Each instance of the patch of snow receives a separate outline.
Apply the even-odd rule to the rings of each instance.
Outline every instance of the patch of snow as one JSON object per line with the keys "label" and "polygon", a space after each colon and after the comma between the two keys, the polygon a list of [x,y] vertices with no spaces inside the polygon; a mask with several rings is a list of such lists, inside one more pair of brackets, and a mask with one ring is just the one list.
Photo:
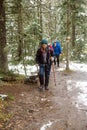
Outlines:
{"label": "patch of snow", "polygon": [[[25,75],[25,73],[24,66],[21,64],[17,65],[9,65],[9,70],[11,70],[15,72],[16,73],[22,74]],[[32,66],[28,65],[26,67],[27,76],[33,75],[30,73],[34,72],[38,72],[39,67],[38,69],[36,65]]]}
{"label": "patch of snow", "polygon": [[25,59],[28,60],[32,60],[35,59],[31,56],[26,56]]}
{"label": "patch of snow", "polygon": [[0,98],[3,100],[8,97],[8,95],[2,94],[0,94]]}
{"label": "patch of snow", "polygon": [[[67,90],[70,92],[74,91],[72,90],[76,88],[78,91],[77,90],[77,95],[72,97],[71,97],[74,101],[75,103],[76,101],[75,106],[78,108],[84,105],[85,106],[87,106],[87,82],[85,81],[77,81],[73,80],[75,81],[71,80],[67,80]],[[72,86],[72,85],[74,81],[75,85]],[[74,87],[74,88],[73,89],[73,87]]]}
{"label": "patch of snow", "polygon": [[70,79],[66,81],[67,83],[67,89],[70,93],[75,89],[76,89],[77,95],[76,95],[72,97],[71,97],[74,101],[75,102],[77,103],[75,104],[77,108],[84,106],[82,105],[87,106],[87,71],[86,67],[87,69],[87,64],[83,63],[80,63],[70,62],[70,69],[74,71],[77,71],[82,73],[82,75],[78,75],[82,77],[77,80],[75,80],[75,78],[70,80]]}
{"label": "patch of snow", "polygon": [[77,15],[79,16],[83,15],[81,16],[87,16],[87,13],[81,12]]}
{"label": "patch of snow", "polygon": [[50,121],[46,124],[45,124],[39,129],[42,130],[46,130],[46,129],[51,127],[53,123],[56,123],[62,121],[62,119],[55,119],[57,120],[52,121],[54,122]]}
{"label": "patch of snow", "polygon": [[78,97],[79,103],[84,104],[86,107],[87,105],[87,94],[81,93],[79,93]]}
{"label": "patch of snow", "polygon": [[78,70],[82,72],[87,72],[87,68],[86,70],[87,67],[87,64],[83,63],[80,63],[70,62],[70,69],[73,70]]}
{"label": "patch of snow", "polygon": [[31,2],[29,3],[33,4],[35,3],[31,0],[29,1]]}
{"label": "patch of snow", "polygon": [[43,125],[40,129],[41,130],[46,130],[47,128],[51,128],[49,127],[54,123],[50,121],[48,123]]}
{"label": "patch of snow", "polygon": [[44,98],[41,98],[41,101],[46,101],[48,99]]}
{"label": "patch of snow", "polygon": [[[71,70],[77,71],[78,69],[78,71],[87,72],[87,68],[86,70],[87,66],[87,64],[83,64],[79,63],[70,62],[70,66],[69,64]],[[9,70],[11,70],[15,72],[16,74],[18,72],[20,74],[24,74],[25,76],[25,72],[24,67],[22,64],[17,65],[13,65],[9,64]],[[40,67],[35,66],[37,65],[32,66],[30,65],[26,65],[25,69],[26,68],[27,75],[31,75],[31,72],[37,72],[39,68]],[[59,71],[63,71],[64,70],[66,66],[65,65],[62,67],[58,68]],[[32,59],[32,57],[25,57],[28,59]],[[57,71],[57,70],[58,69],[54,70]]]}
{"label": "patch of snow", "polygon": [[76,86],[80,88],[80,92],[78,94],[78,102],[86,106],[87,106],[87,82],[83,82],[79,81],[81,82],[77,82]]}
{"label": "patch of snow", "polygon": [[72,80],[68,80],[67,83],[67,89],[68,91],[72,91],[73,87],[72,89],[73,86],[72,85]]}

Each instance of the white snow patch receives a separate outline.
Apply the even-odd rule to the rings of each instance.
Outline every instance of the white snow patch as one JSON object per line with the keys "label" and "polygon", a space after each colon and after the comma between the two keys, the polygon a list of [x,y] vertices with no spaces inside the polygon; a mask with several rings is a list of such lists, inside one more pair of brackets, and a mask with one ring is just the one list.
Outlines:
{"label": "white snow patch", "polygon": [[26,55],[25,60],[32,60],[35,59],[31,56],[27,56]]}
{"label": "white snow patch", "polygon": [[8,97],[8,95],[2,94],[0,94],[0,98],[3,100]]}
{"label": "white snow patch", "polygon": [[[78,71],[87,72],[87,68],[86,70],[87,66],[87,64],[83,64],[79,63],[70,62],[70,66],[69,64],[71,70],[73,70],[77,71],[78,69]],[[20,74],[24,74],[25,76],[25,72],[24,67],[22,64],[17,65],[13,65],[9,64],[9,70],[11,70],[15,72],[16,74],[18,72]],[[38,68],[35,64],[34,66],[27,65],[25,66],[27,74],[27,75],[31,75],[31,72],[37,72],[39,68],[39,66]],[[64,64],[64,66],[59,68],[54,71],[58,71],[56,70],[61,71],[65,70],[66,66]],[[32,57],[26,57],[26,59],[32,59]]]}
{"label": "white snow patch", "polygon": [[85,104],[83,105],[87,106],[87,94],[79,93],[78,99],[80,104]]}
{"label": "white snow patch", "polygon": [[[78,91],[77,90],[77,95],[75,95],[72,97],[71,97],[74,101],[77,108],[84,106],[82,105],[87,106],[87,82],[85,81],[78,81],[80,82],[73,80],[75,81],[69,80],[67,82],[67,89],[70,93],[71,91],[72,93],[73,89],[77,89]],[[71,83],[72,85],[74,81],[75,85],[72,86]]]}
{"label": "white snow patch", "polygon": [[76,86],[80,88],[80,92],[78,94],[78,101],[79,103],[84,105],[87,106],[87,82],[83,82],[79,81],[81,82],[77,82]]}
{"label": "white snow patch", "polygon": [[72,84],[72,80],[68,80],[67,83],[67,89],[68,91],[72,91],[73,87]]}
{"label": "white snow patch", "polygon": [[80,63],[70,62],[70,69],[73,70],[78,70],[82,72],[87,72],[87,68],[86,70],[87,67],[87,64],[83,63]]}
{"label": "white snow patch", "polygon": [[47,128],[51,128],[49,127],[54,123],[50,121],[48,123],[43,125],[40,129],[41,130],[46,130]]}
{"label": "white snow patch", "polygon": [[[9,70],[11,70],[15,72],[16,73],[22,74],[25,75],[25,70],[23,65],[21,64],[17,65],[9,65]],[[39,67],[38,69],[36,65],[32,66],[28,65],[26,66],[26,70],[27,76],[33,75],[30,73],[34,72],[38,72]]]}

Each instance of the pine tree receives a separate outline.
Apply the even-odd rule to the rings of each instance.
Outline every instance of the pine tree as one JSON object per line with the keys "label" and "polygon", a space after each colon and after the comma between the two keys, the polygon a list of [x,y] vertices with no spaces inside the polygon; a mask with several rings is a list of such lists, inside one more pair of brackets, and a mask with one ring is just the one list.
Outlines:
{"label": "pine tree", "polygon": [[5,11],[5,1],[4,0],[0,0],[0,71],[5,72],[8,70],[7,59],[7,54],[5,50],[6,46],[6,24]]}

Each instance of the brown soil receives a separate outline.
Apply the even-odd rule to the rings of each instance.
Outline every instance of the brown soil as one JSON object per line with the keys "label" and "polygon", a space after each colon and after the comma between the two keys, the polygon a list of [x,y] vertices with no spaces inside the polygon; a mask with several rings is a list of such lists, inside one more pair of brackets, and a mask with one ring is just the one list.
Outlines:
{"label": "brown soil", "polygon": [[[84,72],[84,73],[78,71],[72,72],[66,72],[58,70],[57,72],[56,70],[56,83],[57,85],[55,86],[53,78],[53,73],[51,73],[49,88],[49,91],[45,91],[41,92],[38,90],[38,85],[36,84],[28,84],[26,85],[22,83],[18,84],[13,84],[0,86],[0,93],[11,95],[14,97],[14,100],[8,100],[8,107],[6,107],[6,111],[11,115],[9,120],[5,122],[4,123],[0,130],[87,130],[87,107],[82,104],[81,103],[80,107],[76,107],[76,104],[78,104],[78,102],[76,99],[77,96],[80,91],[79,88],[76,88],[76,82],[79,80],[84,80],[85,82],[87,75],[87,73]],[[68,90],[67,81],[68,80],[75,80],[70,84],[69,84],[71,89],[70,91]]]}

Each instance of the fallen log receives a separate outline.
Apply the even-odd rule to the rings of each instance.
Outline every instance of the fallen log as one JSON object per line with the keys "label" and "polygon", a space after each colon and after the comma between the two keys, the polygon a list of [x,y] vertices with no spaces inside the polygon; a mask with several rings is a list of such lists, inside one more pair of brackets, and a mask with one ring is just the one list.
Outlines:
{"label": "fallen log", "polygon": [[3,80],[1,81],[7,82],[16,81],[16,77],[5,76],[5,77],[0,78],[0,80]]}

